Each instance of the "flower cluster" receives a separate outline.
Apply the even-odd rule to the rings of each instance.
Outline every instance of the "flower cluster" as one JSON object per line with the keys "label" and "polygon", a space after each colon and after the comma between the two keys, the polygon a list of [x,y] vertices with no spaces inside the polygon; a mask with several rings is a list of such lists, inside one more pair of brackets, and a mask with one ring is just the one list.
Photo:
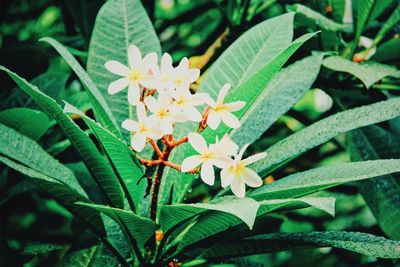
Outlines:
{"label": "flower cluster", "polygon": [[[144,166],[165,165],[183,172],[195,173],[200,171],[200,178],[209,185],[214,185],[215,176],[214,167],[220,168],[221,183],[224,188],[229,186],[234,194],[239,197],[244,197],[246,184],[251,187],[257,187],[261,185],[262,181],[258,174],[245,166],[265,157],[266,153],[260,153],[242,160],[247,144],[239,151],[238,145],[234,143],[227,134],[213,144],[208,144],[200,133],[208,127],[215,131],[221,123],[231,128],[240,128],[240,120],[232,113],[246,106],[244,101],[237,101],[225,104],[224,100],[230,89],[230,84],[223,85],[216,100],[213,100],[207,93],[197,93],[193,94],[190,90],[190,85],[199,78],[200,70],[189,67],[189,62],[187,58],[183,58],[177,66],[173,67],[171,55],[164,53],[159,66],[156,53],[149,53],[143,57],[139,49],[134,45],[130,45],[128,49],[128,66],[114,60],[107,61],[104,66],[108,71],[122,77],[109,84],[108,90],[109,94],[116,94],[127,88],[127,98],[130,105],[136,108],[136,118],[130,118],[123,121],[122,127],[131,132],[131,148],[140,153],[148,142],[159,157],[155,160],[148,160],[137,157]],[[189,156],[183,161],[181,166],[167,160],[172,149],[188,141],[194,150],[200,154]],[[173,137],[175,124],[189,121],[198,123],[197,131],[188,133],[186,137],[175,141]],[[163,151],[159,148],[158,139],[163,145]],[[203,112],[198,111],[203,106]]]}

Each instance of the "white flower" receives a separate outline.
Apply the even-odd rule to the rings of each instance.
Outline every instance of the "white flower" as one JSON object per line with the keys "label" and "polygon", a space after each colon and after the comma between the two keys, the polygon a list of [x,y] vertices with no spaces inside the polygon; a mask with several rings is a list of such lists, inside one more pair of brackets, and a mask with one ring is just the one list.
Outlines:
{"label": "white flower", "polygon": [[190,84],[194,82],[199,78],[200,74],[200,70],[196,68],[190,69],[189,68],[189,62],[188,60],[185,56],[180,62],[178,66],[174,69],[174,75],[172,80],[174,85],[175,89],[185,88],[189,88]]}
{"label": "white flower", "polygon": [[212,147],[213,146],[208,147],[206,142],[203,137],[199,134],[195,133],[188,133],[188,140],[191,145],[200,155],[195,155],[187,157],[182,163],[181,170],[182,172],[186,172],[191,170],[195,168],[201,164],[201,169],[200,174],[201,178],[205,183],[209,185],[213,185],[215,180],[215,175],[213,165],[221,168],[225,167],[229,158],[221,154]]}
{"label": "white flower", "polygon": [[191,120],[195,122],[199,122],[203,119],[201,113],[197,110],[196,106],[203,105],[206,101],[207,94],[203,93],[191,94],[188,88],[181,88],[170,92],[170,96],[172,96],[174,100],[171,106],[171,113],[178,117],[183,117],[183,121]]}
{"label": "white flower", "polygon": [[170,111],[170,107],[172,102],[172,98],[166,94],[159,94],[157,101],[153,96],[146,97],[144,101],[147,107],[153,114],[149,117],[155,124],[159,126],[163,133],[164,134],[172,134],[173,130],[174,117],[172,115]]}
{"label": "white flower", "polygon": [[161,132],[155,125],[147,116],[145,108],[143,103],[139,102],[137,105],[137,114],[138,122],[129,119],[122,121],[122,127],[132,133],[131,141],[131,145],[135,151],[141,152],[145,145],[148,137],[156,140],[161,138],[162,134]]}
{"label": "white flower", "polygon": [[238,101],[230,103],[223,103],[225,97],[231,86],[228,84],[224,84],[219,94],[216,102],[210,98],[209,98],[208,102],[210,109],[207,120],[207,123],[211,129],[215,130],[219,125],[221,121],[229,127],[232,128],[236,128],[240,127],[240,123],[236,116],[231,113],[240,109],[244,107],[246,103],[242,101]]}
{"label": "white flower", "polygon": [[160,70],[158,74],[156,75],[158,76],[160,81],[160,85],[157,89],[159,93],[164,93],[169,92],[174,89],[174,81],[173,83],[175,72],[174,68],[172,64],[172,59],[169,53],[164,53],[161,59]]}
{"label": "white flower", "polygon": [[217,135],[216,139],[216,143],[211,145],[215,151],[219,151],[219,153],[220,153],[227,156],[233,156],[237,154],[239,148],[237,144],[232,140],[228,134],[225,134],[220,141]]}
{"label": "white flower", "polygon": [[108,90],[109,94],[115,94],[128,87],[128,100],[131,105],[136,105],[140,100],[140,86],[148,88],[155,88],[159,87],[159,82],[154,78],[153,74],[156,70],[157,66],[157,55],[153,52],[146,55],[143,59],[140,50],[134,45],[130,45],[128,49],[128,67],[117,61],[113,60],[107,61],[105,64],[106,70],[123,77],[109,84]]}
{"label": "white flower", "polygon": [[262,159],[267,156],[267,153],[259,153],[249,157],[245,159],[242,159],[244,151],[248,147],[247,143],[241,150],[238,155],[235,156],[234,159],[231,159],[230,163],[223,168],[221,172],[221,184],[225,189],[229,184],[232,191],[237,197],[244,197],[246,192],[245,186],[246,184],[251,187],[258,187],[262,185],[262,179],[255,171],[248,168],[246,166],[257,161]]}

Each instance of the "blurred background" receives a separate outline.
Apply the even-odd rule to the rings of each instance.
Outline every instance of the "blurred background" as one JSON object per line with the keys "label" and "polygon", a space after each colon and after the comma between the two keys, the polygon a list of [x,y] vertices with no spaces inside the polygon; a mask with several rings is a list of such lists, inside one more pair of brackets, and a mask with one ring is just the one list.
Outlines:
{"label": "blurred background", "polygon": [[[62,58],[52,49],[38,40],[49,35],[62,43],[85,65],[91,33],[96,15],[105,0],[0,0],[0,63],[36,84],[41,85],[42,90],[58,100],[64,99],[90,115],[90,103],[81,85]],[[287,12],[292,4],[300,3],[338,22],[343,22],[346,10],[345,1],[318,0],[289,1],[267,0],[142,0],[159,37],[164,51],[171,53],[175,62],[185,56],[190,58],[191,66],[201,68],[203,73],[228,46],[249,28],[262,21]],[[0,166],[0,266],[55,266],[60,258],[77,239],[82,239],[89,243],[96,242],[85,230],[64,208],[17,173]],[[355,187],[348,185],[328,190],[322,195],[337,197],[336,217],[332,218],[316,210],[306,209],[282,215],[283,224],[271,226],[271,231],[285,231],[340,230],[359,231],[383,235],[374,217]],[[327,84],[326,79],[318,78],[316,83],[300,102],[263,135],[251,149],[255,152],[261,151],[294,132],[320,119],[340,111],[341,107],[334,103],[333,98],[338,95],[358,100],[357,104],[373,102],[385,98],[380,90],[362,91],[355,85],[347,91],[326,92],[317,89],[319,84]],[[388,260],[377,260],[365,256],[335,249],[298,250],[251,257],[253,266],[396,266],[395,262]],[[290,165],[266,179],[269,183],[291,173],[327,164],[350,161],[349,152],[345,149],[346,136],[339,136],[330,142],[311,150],[294,161]],[[42,136],[38,136],[38,142],[51,154],[64,163],[83,179],[89,175],[82,162],[75,162],[79,158],[56,125],[45,117],[36,123],[47,127]],[[350,34],[324,30],[318,37],[309,42],[290,60],[289,64],[309,54],[311,50],[330,51],[340,51],[346,48],[346,42],[352,38]],[[4,75],[0,72],[0,119],[6,120],[10,114],[3,110],[14,107],[39,108]],[[373,36],[399,1],[387,1],[387,9],[379,15],[366,33]],[[319,30],[318,25],[313,24],[301,17],[296,16],[295,38],[310,30]],[[200,186],[190,194],[189,201],[196,201],[209,197],[208,187]],[[400,43],[398,47],[394,46],[391,55],[384,54],[386,63],[398,64]],[[236,259],[219,266],[251,266],[247,258]],[[400,26],[396,25],[388,35],[387,39],[398,38]],[[51,86],[46,86],[49,79],[55,80]],[[327,82],[336,83],[334,78]]]}

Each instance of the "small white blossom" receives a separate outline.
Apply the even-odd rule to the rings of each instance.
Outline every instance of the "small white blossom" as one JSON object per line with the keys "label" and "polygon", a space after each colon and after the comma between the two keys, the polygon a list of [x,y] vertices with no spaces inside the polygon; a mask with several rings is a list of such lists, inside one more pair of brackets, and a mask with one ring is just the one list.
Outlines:
{"label": "small white blossom", "polygon": [[107,61],[105,64],[105,68],[109,71],[123,77],[111,83],[108,88],[109,94],[115,94],[128,87],[128,100],[131,105],[136,105],[140,100],[140,86],[148,88],[155,88],[159,87],[160,82],[155,79],[153,74],[157,67],[157,55],[153,52],[146,55],[143,59],[140,50],[134,45],[130,45],[128,49],[128,67],[119,62],[114,60]]}
{"label": "small white blossom", "polygon": [[262,159],[266,157],[268,153],[259,153],[249,157],[245,159],[242,159],[245,150],[248,146],[248,143],[241,150],[234,158],[230,160],[230,163],[223,168],[221,172],[221,185],[225,188],[230,185],[232,192],[238,197],[244,197],[246,192],[245,186],[246,184],[251,187],[258,187],[262,185],[262,180],[260,176],[253,170],[246,167],[250,164]]}
{"label": "small white blossom", "polygon": [[146,97],[144,101],[147,107],[153,114],[149,118],[161,129],[163,134],[172,134],[173,132],[174,117],[171,113],[170,109],[172,101],[172,98],[166,94],[160,94],[157,100],[152,96]]}
{"label": "small white blossom", "polygon": [[236,128],[240,127],[240,121],[231,113],[240,109],[244,107],[246,103],[242,101],[238,101],[230,103],[224,103],[224,99],[231,86],[228,84],[224,84],[217,98],[216,102],[209,97],[208,102],[210,109],[207,120],[207,123],[211,129],[215,130],[219,125],[221,121],[229,127],[232,128]]}
{"label": "small white blossom", "polygon": [[161,59],[160,70],[156,75],[159,79],[160,80],[160,84],[158,88],[157,89],[159,93],[165,93],[170,92],[175,88],[173,79],[174,81],[175,70],[172,64],[172,59],[170,54],[166,53],[164,53]]}
{"label": "small white blossom", "polygon": [[145,146],[147,138],[151,138],[155,140],[160,139],[162,135],[162,132],[156,126],[147,116],[144,104],[140,102],[137,105],[137,116],[138,120],[137,122],[129,119],[122,121],[122,127],[132,133],[131,140],[131,145],[135,151],[141,152]]}
{"label": "small white blossom", "polygon": [[216,150],[217,147],[213,146],[208,147],[208,146],[205,140],[200,134],[196,133],[188,133],[188,140],[191,145],[200,155],[195,155],[187,157],[182,163],[181,170],[182,172],[186,172],[192,170],[201,164],[201,169],[200,174],[201,178],[205,183],[209,185],[213,185],[215,180],[215,174],[213,166],[221,168],[225,167],[229,158],[223,155]]}
{"label": "small white blossom", "polygon": [[189,68],[189,62],[188,60],[185,56],[180,62],[178,66],[174,69],[174,74],[172,79],[175,89],[185,88],[189,88],[190,84],[194,82],[199,78],[200,74],[200,70],[196,68],[190,69]]}

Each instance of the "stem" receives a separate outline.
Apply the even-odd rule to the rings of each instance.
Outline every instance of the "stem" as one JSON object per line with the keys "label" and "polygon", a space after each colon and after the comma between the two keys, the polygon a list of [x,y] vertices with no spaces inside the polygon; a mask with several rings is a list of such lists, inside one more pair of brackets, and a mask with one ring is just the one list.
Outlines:
{"label": "stem", "polygon": [[149,140],[148,138],[150,144],[151,144],[157,155],[160,159],[163,159],[164,156],[160,149],[154,140],[149,138]]}
{"label": "stem", "polygon": [[185,137],[175,142],[172,142],[171,145],[173,147],[178,146],[182,144],[187,142],[188,141],[188,137]]}
{"label": "stem", "polygon": [[163,165],[158,165],[156,172],[153,178],[153,189],[151,198],[150,217],[152,220],[156,221],[157,213],[158,196],[159,190],[161,183],[161,179],[164,169],[166,165],[162,164]]}

